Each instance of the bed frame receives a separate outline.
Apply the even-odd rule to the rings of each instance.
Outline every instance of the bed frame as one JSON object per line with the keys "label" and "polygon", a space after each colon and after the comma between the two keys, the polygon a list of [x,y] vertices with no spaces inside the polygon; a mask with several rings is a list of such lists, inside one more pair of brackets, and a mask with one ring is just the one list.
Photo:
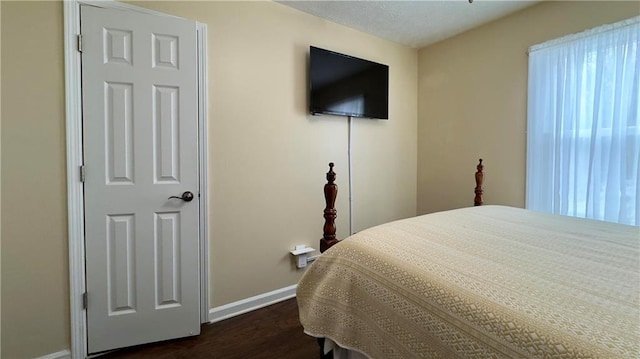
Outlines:
{"label": "bed frame", "polygon": [[[335,184],[336,174],[333,170],[334,164],[332,161],[329,165],[329,172],[326,173],[327,182],[324,186],[324,193],[326,204],[324,212],[325,223],[323,229],[323,236],[320,240],[320,252],[322,253],[340,241],[336,237],[336,228],[335,221],[337,214],[335,207],[335,203],[338,190],[337,184]],[[475,191],[474,206],[479,206],[483,204],[483,185],[484,177],[482,159],[479,159],[479,164],[476,166],[477,170],[475,177],[476,184]]]}

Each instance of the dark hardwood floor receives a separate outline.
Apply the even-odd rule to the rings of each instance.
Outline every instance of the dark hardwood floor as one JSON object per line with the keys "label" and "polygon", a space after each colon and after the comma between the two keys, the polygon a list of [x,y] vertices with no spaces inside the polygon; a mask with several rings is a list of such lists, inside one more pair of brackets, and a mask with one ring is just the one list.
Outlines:
{"label": "dark hardwood floor", "polygon": [[152,344],[138,346],[109,353],[99,357],[104,359],[127,358],[149,358],[160,359],[179,358],[264,359],[312,359],[319,358],[319,349],[316,339],[303,333],[303,329],[299,322],[297,304],[295,298],[216,323],[203,325],[199,336]]}

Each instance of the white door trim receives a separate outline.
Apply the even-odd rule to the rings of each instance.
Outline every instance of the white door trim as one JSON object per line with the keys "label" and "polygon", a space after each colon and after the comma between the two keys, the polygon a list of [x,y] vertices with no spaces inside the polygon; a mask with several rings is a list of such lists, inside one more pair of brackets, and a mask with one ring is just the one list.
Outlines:
{"label": "white door trim", "polygon": [[207,70],[208,66],[207,57],[207,25],[197,22],[197,30],[198,90],[198,120],[199,166],[200,182],[199,180],[200,210],[200,216],[199,220],[200,226],[200,285],[201,305],[200,322],[204,323],[209,321],[209,300],[210,296],[209,275],[210,271],[208,237],[209,239],[208,224],[208,143],[207,113],[208,103],[208,81]]}
{"label": "white door trim", "polygon": [[[66,0],[64,4],[65,75],[66,135],[67,170],[68,230],[69,254],[71,345],[71,358],[76,359],[83,359],[87,357],[87,339],[86,312],[83,308],[82,295],[85,291],[84,200],[83,187],[80,177],[80,167],[83,163],[81,69],[81,58],[78,49],[77,36],[80,32],[80,4],[93,5],[93,6],[139,12],[161,16],[174,16],[114,1]],[[200,198],[200,296],[201,306],[200,315],[202,323],[209,321],[209,292],[208,211],[207,136],[207,24],[197,23],[198,48],[197,52],[198,64],[198,120],[199,134],[198,142],[200,174],[199,194]]]}

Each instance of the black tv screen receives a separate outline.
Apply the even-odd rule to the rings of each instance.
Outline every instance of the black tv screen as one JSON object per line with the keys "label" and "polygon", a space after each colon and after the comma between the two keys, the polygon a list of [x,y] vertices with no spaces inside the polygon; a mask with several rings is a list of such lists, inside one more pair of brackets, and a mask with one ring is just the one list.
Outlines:
{"label": "black tv screen", "polygon": [[315,47],[310,46],[310,64],[309,69],[310,91],[309,102],[311,114],[326,114],[381,119],[388,119],[388,81],[389,67],[385,65]]}

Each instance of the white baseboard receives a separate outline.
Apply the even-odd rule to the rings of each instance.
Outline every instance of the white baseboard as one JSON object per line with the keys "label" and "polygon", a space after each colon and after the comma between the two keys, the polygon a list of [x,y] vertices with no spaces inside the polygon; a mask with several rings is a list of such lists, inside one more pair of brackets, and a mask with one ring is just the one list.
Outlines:
{"label": "white baseboard", "polygon": [[212,308],[209,311],[209,317],[210,323],[214,323],[220,321],[258,309],[295,297],[297,285],[293,285],[288,287],[283,288],[245,299],[224,305]]}
{"label": "white baseboard", "polygon": [[69,350],[63,350],[61,351],[49,354],[36,358],[37,359],[71,359],[71,351]]}

